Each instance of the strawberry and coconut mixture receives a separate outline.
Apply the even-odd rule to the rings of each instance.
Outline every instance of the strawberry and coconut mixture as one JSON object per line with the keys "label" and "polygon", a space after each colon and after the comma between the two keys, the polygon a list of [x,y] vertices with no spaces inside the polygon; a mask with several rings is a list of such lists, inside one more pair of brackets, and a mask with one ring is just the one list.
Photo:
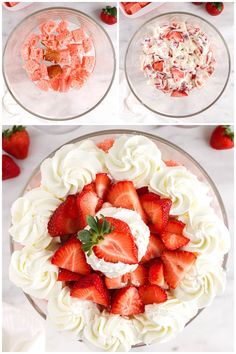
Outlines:
{"label": "strawberry and coconut mixture", "polygon": [[174,97],[188,96],[191,90],[202,87],[213,73],[215,68],[215,61],[209,40],[206,34],[198,26],[181,22],[172,22],[171,25],[168,24],[155,28],[152,35],[146,37],[142,44],[142,51],[143,51],[141,68],[145,75],[148,79],[148,83],[164,93],[168,94]]}
{"label": "strawberry and coconut mixture", "polygon": [[95,52],[92,39],[88,35],[82,27],[78,28],[70,29],[70,24],[63,20],[59,22],[51,20],[40,24],[36,30],[30,34],[24,43],[21,50],[21,55],[23,62],[23,66],[27,73],[29,78],[33,81],[38,88],[44,91],[51,90],[61,92],[66,92],[72,89],[79,89],[84,85],[94,69],[95,61]]}

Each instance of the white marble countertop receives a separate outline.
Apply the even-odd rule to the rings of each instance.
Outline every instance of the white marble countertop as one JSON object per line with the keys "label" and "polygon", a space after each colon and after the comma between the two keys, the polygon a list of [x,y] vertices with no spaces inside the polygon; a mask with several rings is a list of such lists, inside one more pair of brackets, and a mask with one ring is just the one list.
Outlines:
{"label": "white marble countertop", "polygon": [[[39,317],[25,298],[21,290],[14,286],[8,279],[8,270],[10,255],[8,229],[10,222],[10,208],[12,203],[20,194],[34,168],[52,151],[68,141],[84,134],[94,131],[112,128],[121,128],[121,126],[81,127],[71,127],[73,130],[62,135],[49,135],[48,127],[44,126],[45,132],[35,127],[28,127],[32,142],[30,150],[30,154],[28,158],[19,162],[22,171],[20,176],[16,179],[8,180],[3,182],[3,212],[2,216],[3,224],[3,301],[26,311],[30,310],[35,314],[35,318]],[[170,351],[185,352],[215,352],[220,351],[224,352],[233,351],[233,261],[233,252],[231,251],[228,262],[228,280],[225,294],[221,297],[216,298],[212,306],[203,311],[177,338],[168,343],[136,349],[135,352],[166,352]],[[195,158],[207,171],[215,183],[221,195],[225,205],[228,217],[231,235],[233,234],[233,150],[218,151],[210,148],[208,142],[213,127],[202,126],[191,128],[168,126],[151,126],[147,127],[139,126],[137,130],[149,132],[162,137],[178,145]],[[46,351],[63,352],[85,352],[90,350],[81,343],[72,343],[51,328],[47,328],[46,335]],[[131,126],[125,126],[126,129],[135,129]]]}
{"label": "white marble countertop", "polygon": [[[21,10],[11,12],[3,8],[2,13],[2,45],[4,47],[10,33],[21,20],[30,14],[41,9],[58,6],[74,8],[86,13],[92,17],[101,24],[110,37],[115,48],[117,51],[117,25],[111,26],[105,24],[100,20],[99,15],[102,8],[113,3],[97,2],[36,2]],[[79,118],[64,122],[60,122],[60,124],[97,124],[99,119],[99,124],[105,124],[116,119],[118,102],[117,96],[118,76],[117,74],[109,92],[100,105],[89,113]],[[5,96],[3,102],[6,103],[7,110],[3,109],[3,118],[4,124],[46,124],[57,125],[57,122],[43,120],[30,114],[18,105],[6,89],[5,90]]]}
{"label": "white marble countertop", "polygon": [[131,92],[126,81],[124,73],[124,59],[126,50],[129,42],[132,36],[141,25],[150,19],[160,14],[175,11],[181,11],[193,13],[207,20],[217,27],[225,39],[229,49],[233,66],[233,15],[234,11],[232,2],[225,3],[224,11],[218,16],[211,16],[205,11],[204,7],[195,6],[190,2],[165,2],[163,5],[140,17],[132,19],[127,18],[120,10],[119,50],[120,48],[120,119],[124,121],[129,120],[130,124],[163,124],[167,123],[174,124],[197,124],[201,123],[206,124],[232,123],[234,121],[233,102],[233,67],[232,67],[230,79],[227,87],[221,98],[210,108],[204,112],[193,117],[181,119],[170,118],[166,118],[151,112],[138,101]]}

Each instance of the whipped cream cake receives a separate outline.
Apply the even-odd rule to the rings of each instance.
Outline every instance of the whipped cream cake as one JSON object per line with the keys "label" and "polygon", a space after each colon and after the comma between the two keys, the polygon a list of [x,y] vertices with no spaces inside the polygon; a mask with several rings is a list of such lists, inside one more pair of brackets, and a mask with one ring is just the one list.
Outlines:
{"label": "whipped cream cake", "polygon": [[41,183],[16,200],[11,208],[12,220],[10,232],[14,242],[21,245],[12,254],[10,266],[10,280],[28,294],[47,301],[47,319],[60,331],[69,334],[73,340],[80,340],[106,351],[128,351],[136,344],[163,343],[175,337],[198,312],[198,310],[210,305],[215,297],[223,293],[225,286],[225,272],[222,265],[224,256],[230,249],[229,231],[214,210],[208,187],[191,172],[177,161],[163,160],[162,153],[153,141],[143,135],[120,135],[119,137],[96,144],[91,140],[65,145],[41,164]]}

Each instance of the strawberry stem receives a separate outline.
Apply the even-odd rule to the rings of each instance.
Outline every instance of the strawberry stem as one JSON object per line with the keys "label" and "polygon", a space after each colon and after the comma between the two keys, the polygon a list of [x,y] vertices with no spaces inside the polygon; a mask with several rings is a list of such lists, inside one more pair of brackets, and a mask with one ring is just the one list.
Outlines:
{"label": "strawberry stem", "polygon": [[17,133],[15,132],[20,132],[25,130],[26,128],[23,126],[21,125],[17,126],[15,125],[11,128],[13,129],[7,129],[2,132],[2,137],[4,137],[8,139],[9,140],[13,134]]}

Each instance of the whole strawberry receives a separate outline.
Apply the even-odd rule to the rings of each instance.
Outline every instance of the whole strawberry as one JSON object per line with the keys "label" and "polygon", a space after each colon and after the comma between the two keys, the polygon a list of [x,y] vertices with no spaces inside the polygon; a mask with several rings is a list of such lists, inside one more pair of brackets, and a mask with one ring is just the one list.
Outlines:
{"label": "whole strawberry", "polygon": [[25,159],[28,155],[29,148],[30,144],[30,138],[28,133],[25,127],[21,126],[13,126],[13,128],[11,129],[4,130],[2,134],[2,146],[3,150],[12,155],[18,159]]}
{"label": "whole strawberry", "polygon": [[105,23],[109,25],[112,25],[116,23],[117,21],[117,9],[116,7],[106,6],[106,8],[102,9],[100,16],[101,20]]}
{"label": "whole strawberry", "polygon": [[223,10],[224,9],[224,5],[223,2],[207,2],[205,6],[206,10],[210,15],[215,16],[219,15]]}
{"label": "whole strawberry", "polygon": [[4,180],[16,177],[20,174],[20,170],[19,166],[15,163],[11,157],[5,154],[3,154],[2,157],[2,180]]}
{"label": "whole strawberry", "polygon": [[234,133],[231,129],[229,125],[224,125],[226,126],[217,126],[212,133],[210,140],[210,145],[215,149],[220,150],[229,149],[234,147]]}

